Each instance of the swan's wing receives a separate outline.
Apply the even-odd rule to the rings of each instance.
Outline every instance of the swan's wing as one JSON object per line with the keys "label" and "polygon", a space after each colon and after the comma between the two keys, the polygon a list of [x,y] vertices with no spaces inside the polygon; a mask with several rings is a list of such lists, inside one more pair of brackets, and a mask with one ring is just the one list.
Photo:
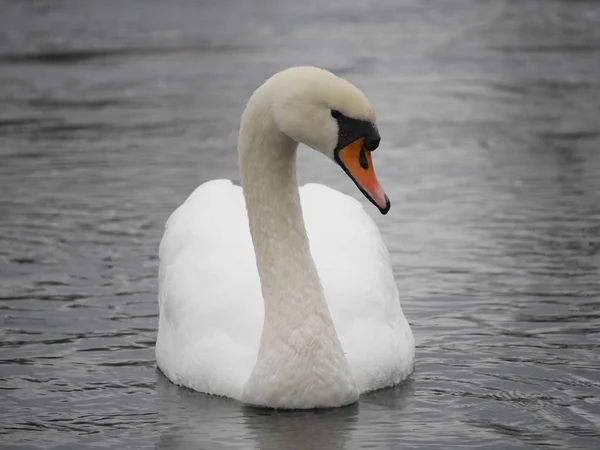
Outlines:
{"label": "swan's wing", "polygon": [[[159,366],[172,381],[205,392],[234,396],[232,389],[241,387],[254,364],[260,336],[263,308],[260,286],[241,188],[228,180],[214,180],[200,185],[169,218],[160,246],[159,289],[159,333],[157,341],[157,361]],[[199,382],[203,385],[192,385]]]}
{"label": "swan's wing", "polygon": [[301,188],[301,196],[310,247],[323,285],[327,300],[337,332],[356,380],[362,392],[398,382],[412,372],[414,353],[414,341],[412,333],[401,309],[398,290],[393,274],[389,253],[375,223],[356,199],[320,184],[307,184]]}

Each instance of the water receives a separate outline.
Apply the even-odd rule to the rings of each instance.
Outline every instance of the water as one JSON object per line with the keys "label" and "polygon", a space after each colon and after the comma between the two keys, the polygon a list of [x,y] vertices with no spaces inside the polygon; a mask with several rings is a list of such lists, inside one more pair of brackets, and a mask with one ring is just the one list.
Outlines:
{"label": "water", "polygon": [[[600,449],[600,52],[600,5],[590,1],[315,1],[290,2],[262,1],[13,1],[0,2],[0,336],[0,445],[4,448],[302,449],[306,448],[507,449],[535,448]],[[403,306],[417,339],[416,371],[404,385],[364,396],[357,406],[320,412],[271,413],[175,387],[155,370],[154,350],[157,322],[157,249],[166,217],[200,182],[220,176],[238,180],[235,149],[239,116],[251,91],[273,72],[296,64],[314,64],[334,71],[362,87],[375,105],[383,141],[374,161],[393,208],[385,218],[361,198],[377,221],[390,249]],[[339,169],[307,151],[301,151],[300,180],[322,182],[360,198],[360,194]]]}

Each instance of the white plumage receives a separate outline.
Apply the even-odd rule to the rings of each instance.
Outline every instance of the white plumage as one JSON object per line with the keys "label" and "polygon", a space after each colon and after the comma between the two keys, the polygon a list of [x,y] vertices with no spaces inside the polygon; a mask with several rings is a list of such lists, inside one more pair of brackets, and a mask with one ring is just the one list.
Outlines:
{"label": "white plumage", "polygon": [[[331,357],[333,369],[325,362],[309,358],[310,349],[296,349],[288,330],[296,323],[282,314],[271,321],[273,336],[285,335],[286,344],[264,342],[263,359],[270,358],[268,370],[278,372],[279,361],[283,365],[297,357],[295,373],[304,380],[314,376],[316,381],[294,390],[298,383],[289,377],[291,385],[274,386],[279,382],[276,375],[264,375],[257,369],[251,394],[243,392],[256,365],[263,328],[265,306],[244,196],[241,188],[228,180],[213,180],[200,185],[169,218],[160,247],[159,300],[160,315],[156,354],[158,366],[171,381],[201,392],[229,397],[265,406],[292,407],[337,406],[355,401],[358,394],[398,383],[412,372],[414,357],[414,340],[408,323],[403,315],[387,249],[374,222],[355,199],[320,184],[307,184],[300,189],[301,206],[312,257],[322,285],[327,305],[351,375],[346,374],[342,355],[338,365]],[[280,254],[280,267],[271,268],[283,283],[303,279],[286,272],[302,254]],[[320,319],[309,322],[309,339],[317,339],[314,351],[318,352]],[[298,346],[312,345],[301,334]],[[338,382],[328,373],[337,371]],[[334,398],[329,391],[339,389]]]}

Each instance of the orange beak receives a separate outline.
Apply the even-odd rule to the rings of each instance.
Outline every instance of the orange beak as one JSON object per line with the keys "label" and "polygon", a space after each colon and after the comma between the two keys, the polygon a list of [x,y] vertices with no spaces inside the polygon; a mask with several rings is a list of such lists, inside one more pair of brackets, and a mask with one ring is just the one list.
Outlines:
{"label": "orange beak", "polygon": [[378,181],[374,170],[370,151],[368,151],[364,145],[364,138],[360,138],[337,151],[334,158],[355,183],[362,193],[379,209],[382,214],[387,214],[391,205],[389,199]]}

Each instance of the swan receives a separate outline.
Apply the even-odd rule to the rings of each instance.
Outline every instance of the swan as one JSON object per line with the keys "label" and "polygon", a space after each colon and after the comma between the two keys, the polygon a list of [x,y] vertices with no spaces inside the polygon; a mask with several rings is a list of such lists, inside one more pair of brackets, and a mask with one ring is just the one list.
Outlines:
{"label": "swan", "polygon": [[298,143],[303,143],[337,163],[363,193],[385,215],[391,205],[375,175],[371,154],[381,142],[373,108],[363,93],[351,83],[321,68],[296,66],[275,74],[253,93],[242,115],[238,144],[241,188],[228,180],[214,180],[203,183],[169,216],[159,250],[159,324],[155,351],[157,366],[171,382],[204,393],[228,397],[252,405],[271,408],[302,409],[343,406],[356,402],[362,393],[394,385],[412,374],[415,348],[411,329],[402,311],[388,251],[374,222],[356,199],[320,184],[309,184],[298,189],[295,166]]}

